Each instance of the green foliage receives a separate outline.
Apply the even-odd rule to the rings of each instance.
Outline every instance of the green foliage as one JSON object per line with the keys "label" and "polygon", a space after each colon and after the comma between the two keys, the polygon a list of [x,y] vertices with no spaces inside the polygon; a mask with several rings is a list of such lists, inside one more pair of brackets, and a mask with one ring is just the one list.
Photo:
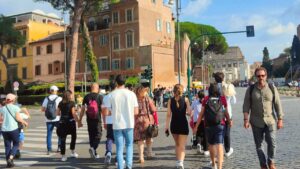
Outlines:
{"label": "green foliage", "polygon": [[296,63],[300,64],[300,39],[295,35],[293,39],[292,45],[291,49],[290,54],[292,58],[292,63]]}
{"label": "green foliage", "polygon": [[23,105],[41,105],[43,101],[45,98],[46,97],[49,95],[47,94],[43,95],[30,95],[18,96],[18,103],[22,104]]}
{"label": "green foliage", "polygon": [[273,76],[276,77],[285,77],[290,67],[290,65],[288,61],[285,61],[282,65],[282,66],[274,70],[273,71]]}
{"label": "green foliage", "polygon": [[[181,37],[183,37],[184,33],[187,33],[190,39],[192,44],[191,48],[192,56],[192,64],[194,65],[198,63],[200,63],[200,61],[202,57],[202,50],[213,52],[217,54],[223,54],[227,51],[228,47],[228,45],[225,38],[218,30],[213,27],[208,25],[198,24],[190,22],[182,22],[181,21],[180,26]],[[209,34],[211,35],[201,36],[204,34]]]}
{"label": "green foliage", "polygon": [[96,56],[94,54],[93,50],[89,36],[88,28],[87,27],[85,22],[82,22],[83,30],[82,36],[83,38],[83,43],[84,53],[87,60],[91,69],[92,80],[93,82],[97,82],[99,78],[98,65],[97,67]]}
{"label": "green foliage", "polygon": [[139,84],[139,77],[133,76],[134,77],[129,77],[127,78],[125,83],[126,85],[131,84],[133,86],[135,86]]}
{"label": "green foliage", "polygon": [[15,29],[13,23],[14,25],[14,21],[10,18],[0,15],[0,42],[1,48],[5,46],[5,45],[9,45],[11,47],[16,49],[24,45],[26,40],[24,36],[22,36],[21,32]]}
{"label": "green foliage", "polygon": [[269,52],[266,46],[265,48],[264,46],[263,53],[262,67],[266,68],[268,76],[269,77],[271,78],[272,76],[272,66],[271,61],[269,56]]}

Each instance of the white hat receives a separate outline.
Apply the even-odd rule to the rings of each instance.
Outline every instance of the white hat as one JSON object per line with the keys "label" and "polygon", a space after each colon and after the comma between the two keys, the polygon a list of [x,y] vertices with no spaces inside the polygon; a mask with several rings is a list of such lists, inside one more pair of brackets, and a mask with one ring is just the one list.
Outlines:
{"label": "white hat", "polygon": [[14,101],[16,99],[16,95],[15,95],[11,93],[10,93],[6,95],[6,100]]}
{"label": "white hat", "polygon": [[58,91],[60,89],[56,86],[54,85],[50,87],[50,91]]}

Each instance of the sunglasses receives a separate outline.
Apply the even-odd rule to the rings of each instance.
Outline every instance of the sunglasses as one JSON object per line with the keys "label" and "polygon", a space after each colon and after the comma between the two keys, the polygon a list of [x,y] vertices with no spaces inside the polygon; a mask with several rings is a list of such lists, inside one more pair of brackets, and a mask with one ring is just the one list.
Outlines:
{"label": "sunglasses", "polygon": [[265,75],[257,75],[256,77],[260,78],[261,77],[265,77]]}

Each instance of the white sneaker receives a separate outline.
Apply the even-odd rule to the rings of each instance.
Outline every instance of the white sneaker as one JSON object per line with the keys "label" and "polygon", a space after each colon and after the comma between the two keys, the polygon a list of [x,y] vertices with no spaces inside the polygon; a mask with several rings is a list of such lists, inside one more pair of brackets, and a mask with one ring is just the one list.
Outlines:
{"label": "white sneaker", "polygon": [[109,151],[106,155],[104,163],[108,165],[109,164],[111,163],[111,153]]}
{"label": "white sneaker", "polygon": [[78,158],[79,155],[75,152],[74,152],[70,154],[70,157],[74,158]]}
{"label": "white sneaker", "polygon": [[197,148],[198,152],[202,154],[203,152],[202,148],[200,144],[197,144]]}
{"label": "white sneaker", "polygon": [[90,156],[91,158],[96,159],[95,151],[94,148],[91,147],[89,150]]}
{"label": "white sneaker", "polygon": [[61,161],[65,162],[66,160],[67,162],[67,158],[64,154],[61,159]]}
{"label": "white sneaker", "polygon": [[210,156],[210,152],[208,151],[204,151],[204,156],[206,157]]}
{"label": "white sneaker", "polygon": [[101,157],[98,155],[99,154],[95,155],[95,159],[99,159]]}
{"label": "white sneaker", "polygon": [[226,153],[225,154],[226,157],[230,157],[228,156],[232,155],[233,151],[233,148],[229,148],[231,149]]}
{"label": "white sneaker", "polygon": [[[118,162],[116,160],[115,165],[118,166]],[[125,164],[125,160],[123,160],[123,167]]]}
{"label": "white sneaker", "polygon": [[213,165],[212,164],[211,162],[212,168],[213,169],[218,169],[217,166],[217,164]]}

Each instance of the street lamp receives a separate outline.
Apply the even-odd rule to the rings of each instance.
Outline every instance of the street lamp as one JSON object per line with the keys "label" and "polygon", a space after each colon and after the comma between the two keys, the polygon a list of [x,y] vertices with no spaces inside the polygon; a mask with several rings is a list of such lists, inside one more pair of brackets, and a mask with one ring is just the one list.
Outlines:
{"label": "street lamp", "polygon": [[[177,24],[178,44],[178,80],[179,84],[181,84],[181,80],[180,76],[181,70],[180,72],[181,68],[181,48],[180,43],[181,45],[180,40],[180,26],[179,19],[181,7],[181,0],[176,0],[176,11],[177,19],[176,17],[177,22],[176,20]],[[172,5],[174,4],[174,0],[169,0],[169,3],[167,4]]]}

